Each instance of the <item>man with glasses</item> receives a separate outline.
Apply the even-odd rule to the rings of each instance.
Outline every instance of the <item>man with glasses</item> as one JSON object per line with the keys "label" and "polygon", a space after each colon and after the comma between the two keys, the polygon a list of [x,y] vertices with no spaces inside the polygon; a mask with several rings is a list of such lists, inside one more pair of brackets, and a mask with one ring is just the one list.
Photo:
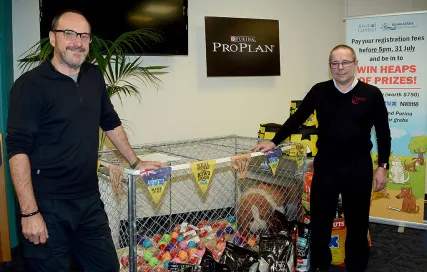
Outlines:
{"label": "man with glasses", "polygon": [[23,253],[31,271],[69,271],[71,255],[85,271],[119,271],[119,265],[108,222],[99,193],[97,173],[97,165],[99,137],[99,126],[103,129],[108,137],[132,167],[142,170],[156,169],[163,166],[160,162],[140,161],[130,146],[120,120],[107,94],[106,85],[101,72],[95,65],[85,62],[91,40],[91,28],[85,17],[79,11],[65,11],[54,17],[49,35],[51,44],[54,48],[52,57],[16,80],[10,94],[10,103],[6,138],[11,175],[20,206],[21,216]]}
{"label": "man with glasses", "polygon": [[[378,88],[358,80],[355,75],[358,63],[354,50],[346,45],[339,45],[332,50],[329,57],[329,67],[334,79],[314,85],[305,97],[297,111],[286,121],[271,142],[260,143],[253,148],[254,151],[268,152],[296,131],[315,109],[318,120],[318,152],[314,160],[314,173],[311,191],[310,211],[312,232],[311,249],[311,265],[314,271],[327,271],[332,259],[329,243],[339,195],[341,192],[347,231],[345,250],[345,265],[349,271],[366,271],[370,252],[367,239],[371,193],[373,180],[375,191],[383,190],[386,185],[386,176],[390,154],[391,142],[388,114],[382,94]],[[375,127],[379,155],[377,168],[374,176],[370,152],[372,148],[371,135],[371,128]]]}

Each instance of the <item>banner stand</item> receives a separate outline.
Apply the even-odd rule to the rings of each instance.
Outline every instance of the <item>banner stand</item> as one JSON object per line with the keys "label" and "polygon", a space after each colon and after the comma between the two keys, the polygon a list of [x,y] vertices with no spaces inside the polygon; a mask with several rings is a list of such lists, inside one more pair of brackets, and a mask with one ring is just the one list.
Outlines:
{"label": "banner stand", "polygon": [[[387,174],[387,184],[385,189],[380,192],[373,192],[371,205],[370,222],[427,230],[427,221],[424,217],[424,200],[426,192],[427,142],[427,11],[382,14],[343,18],[346,23],[346,44],[354,48],[358,61],[357,76],[359,80],[375,86],[382,91],[389,116],[389,122],[392,140],[391,155],[389,159],[390,167]],[[371,139],[374,146],[372,150],[372,162],[375,167],[378,159],[376,136],[373,132]]]}

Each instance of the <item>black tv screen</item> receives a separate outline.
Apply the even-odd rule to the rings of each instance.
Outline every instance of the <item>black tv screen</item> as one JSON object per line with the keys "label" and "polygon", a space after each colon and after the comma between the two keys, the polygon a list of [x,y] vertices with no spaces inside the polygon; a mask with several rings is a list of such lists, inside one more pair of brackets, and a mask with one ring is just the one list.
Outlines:
{"label": "black tv screen", "polygon": [[188,33],[187,26],[188,20],[187,16],[188,0],[59,0],[40,0],[40,34],[41,38],[47,37],[50,30],[53,17],[62,10],[69,9],[73,9],[81,11],[88,19],[91,25],[93,34],[99,38],[113,41],[122,34],[126,32],[142,28],[147,28],[159,30],[162,34],[163,42],[154,44],[150,47],[144,47],[144,50],[135,47],[136,53],[143,53],[157,55],[188,55]]}

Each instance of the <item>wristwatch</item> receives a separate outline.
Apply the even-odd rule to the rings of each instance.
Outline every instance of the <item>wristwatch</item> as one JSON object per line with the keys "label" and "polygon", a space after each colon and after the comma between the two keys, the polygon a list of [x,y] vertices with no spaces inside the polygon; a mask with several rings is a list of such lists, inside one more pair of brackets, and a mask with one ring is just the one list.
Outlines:
{"label": "wristwatch", "polygon": [[389,169],[389,167],[388,163],[381,163],[377,166],[379,167],[386,168],[384,169]]}

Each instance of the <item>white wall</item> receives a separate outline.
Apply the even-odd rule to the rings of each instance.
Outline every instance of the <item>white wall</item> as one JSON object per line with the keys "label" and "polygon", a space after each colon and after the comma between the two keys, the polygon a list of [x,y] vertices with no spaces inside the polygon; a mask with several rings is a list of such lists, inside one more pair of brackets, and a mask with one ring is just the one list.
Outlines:
{"label": "white wall", "polygon": [[[294,99],[301,99],[306,91],[316,82],[328,79],[327,58],[332,47],[345,41],[343,17],[344,13],[344,2],[340,0],[324,0],[320,1],[304,0],[241,0],[237,1],[219,0],[189,0],[189,56],[145,57],[143,62],[147,65],[166,65],[170,67],[167,74],[159,76],[164,84],[158,91],[151,89],[144,91],[141,104],[132,99],[125,99],[123,108],[117,99],[112,99],[121,117],[132,123],[134,132],[130,139],[132,143],[143,143],[232,134],[256,137],[259,123],[269,121],[282,123],[289,114],[289,100]],[[206,78],[205,53],[204,16],[221,16],[278,19],[280,23],[281,75],[276,77]],[[39,32],[38,19],[38,0],[14,0],[13,5],[14,55],[15,59],[38,39]],[[15,78],[21,73],[15,67]]]}

